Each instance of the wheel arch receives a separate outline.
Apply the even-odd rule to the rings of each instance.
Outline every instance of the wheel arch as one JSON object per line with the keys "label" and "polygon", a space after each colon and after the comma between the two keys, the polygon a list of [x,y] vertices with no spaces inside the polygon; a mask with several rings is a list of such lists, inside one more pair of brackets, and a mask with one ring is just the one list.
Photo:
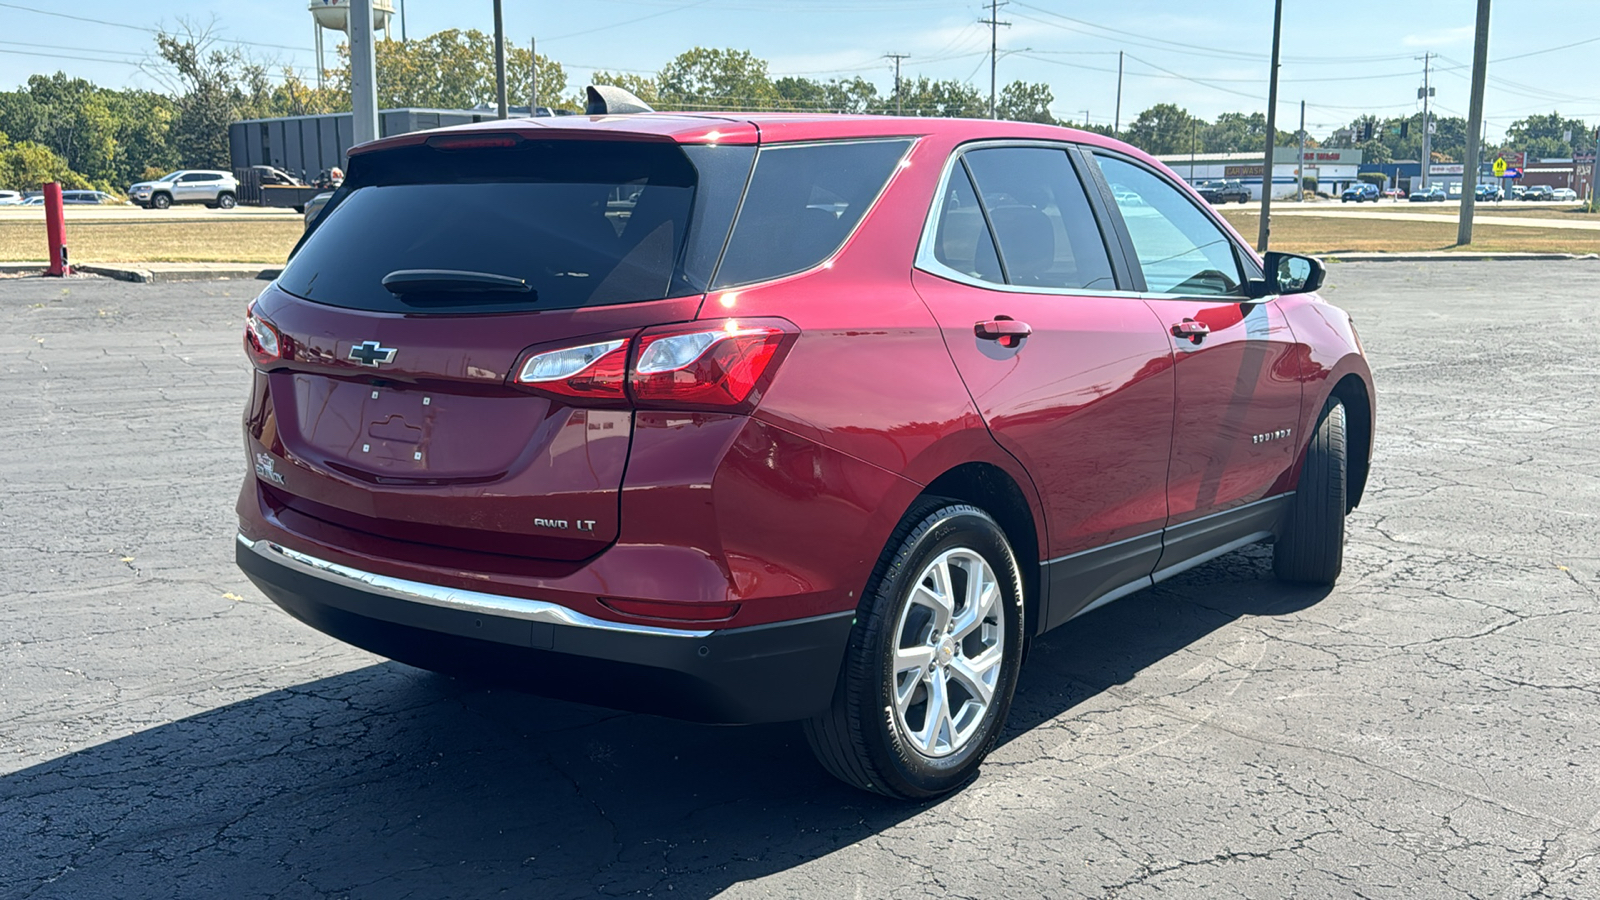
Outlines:
{"label": "wheel arch", "polygon": [[968,462],[952,467],[929,483],[920,496],[936,496],[964,502],[987,512],[1000,526],[1012,548],[1023,584],[1026,633],[1037,634],[1042,626],[1042,612],[1045,607],[1040,562],[1041,537],[1035,510],[1022,486],[1003,467],[987,462]]}
{"label": "wheel arch", "polygon": [[1362,498],[1369,474],[1373,440],[1374,414],[1366,382],[1358,375],[1352,372],[1342,377],[1330,391],[1330,396],[1337,397],[1345,406],[1347,435],[1346,443],[1348,456],[1347,508],[1352,510],[1358,506]]}

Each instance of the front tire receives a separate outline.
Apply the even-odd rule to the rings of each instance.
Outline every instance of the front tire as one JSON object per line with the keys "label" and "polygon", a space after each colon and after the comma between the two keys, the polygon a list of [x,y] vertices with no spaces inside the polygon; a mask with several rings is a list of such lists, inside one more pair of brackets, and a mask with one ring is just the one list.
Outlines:
{"label": "front tire", "polygon": [[853,786],[901,799],[927,799],[957,789],[973,778],[1004,727],[1020,667],[1025,631],[1020,573],[1005,534],[990,515],[970,505],[933,498],[912,507],[890,539],[862,599],[831,708],[805,723],[805,732],[815,756],[830,773]]}
{"label": "front tire", "polygon": [[171,196],[165,194],[155,194],[151,200],[151,206],[156,209],[164,210],[169,208],[172,204]]}
{"label": "front tire", "polygon": [[1345,540],[1345,519],[1347,512],[1347,478],[1348,474],[1345,407],[1337,397],[1329,397],[1306,452],[1303,467],[1284,530],[1274,545],[1274,573],[1280,580],[1300,584],[1332,585],[1341,574]]}

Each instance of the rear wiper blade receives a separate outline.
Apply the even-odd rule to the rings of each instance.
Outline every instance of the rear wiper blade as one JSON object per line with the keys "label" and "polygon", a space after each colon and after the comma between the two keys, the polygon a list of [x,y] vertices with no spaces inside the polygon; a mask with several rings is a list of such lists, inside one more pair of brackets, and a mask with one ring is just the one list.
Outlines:
{"label": "rear wiper blade", "polygon": [[395,295],[450,292],[496,292],[529,293],[534,290],[524,279],[492,273],[466,270],[440,269],[406,269],[391,272],[382,279],[383,286]]}

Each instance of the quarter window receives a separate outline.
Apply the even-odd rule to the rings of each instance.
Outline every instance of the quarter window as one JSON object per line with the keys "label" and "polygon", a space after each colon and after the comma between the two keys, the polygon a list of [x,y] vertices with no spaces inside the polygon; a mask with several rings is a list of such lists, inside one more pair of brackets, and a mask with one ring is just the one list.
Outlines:
{"label": "quarter window", "polygon": [[1177,189],[1148,170],[1113,157],[1096,156],[1124,220],[1150,292],[1195,295],[1226,295],[1238,293],[1243,282],[1233,244],[1228,235]]}
{"label": "quarter window", "polygon": [[905,139],[768,146],[761,149],[712,289],[719,289],[757,282],[803,271],[822,263],[840,247],[884,187],[912,142]]}

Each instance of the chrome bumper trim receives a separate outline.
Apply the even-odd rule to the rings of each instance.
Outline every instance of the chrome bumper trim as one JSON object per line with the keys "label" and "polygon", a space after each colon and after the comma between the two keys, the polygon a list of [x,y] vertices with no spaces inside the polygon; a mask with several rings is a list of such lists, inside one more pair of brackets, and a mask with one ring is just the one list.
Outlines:
{"label": "chrome bumper trim", "polygon": [[372,573],[328,561],[284,547],[268,540],[252,541],[240,533],[236,538],[241,545],[262,557],[290,569],[339,585],[398,600],[463,611],[550,624],[632,634],[699,639],[711,635],[713,630],[690,630],[627,624],[598,619],[550,602],[450,588]]}

